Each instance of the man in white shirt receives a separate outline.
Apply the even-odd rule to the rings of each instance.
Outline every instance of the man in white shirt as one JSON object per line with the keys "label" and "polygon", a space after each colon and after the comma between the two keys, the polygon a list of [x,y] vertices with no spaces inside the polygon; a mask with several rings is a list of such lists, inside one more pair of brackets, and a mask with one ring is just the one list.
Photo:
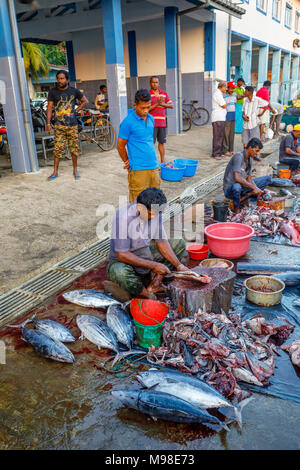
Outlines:
{"label": "man in white shirt", "polygon": [[94,103],[97,110],[102,111],[107,111],[108,109],[107,91],[107,87],[105,85],[101,85],[100,88],[100,93],[97,94],[95,99],[95,103]]}
{"label": "man in white shirt", "polygon": [[242,141],[245,149],[250,139],[255,138],[260,138],[259,119],[264,113],[268,108],[269,105],[264,106],[264,100],[256,96],[253,96],[254,92],[254,88],[251,86],[247,86],[245,89],[245,98],[242,110],[243,112],[242,116],[243,118],[243,126]]}
{"label": "man in white shirt", "polygon": [[218,88],[213,95],[212,102],[212,115],[213,137],[213,146],[212,157],[216,158],[217,160],[221,160],[221,157],[223,157],[223,145],[225,132],[226,110],[226,103],[223,94],[225,93],[227,85],[226,82],[219,82]]}

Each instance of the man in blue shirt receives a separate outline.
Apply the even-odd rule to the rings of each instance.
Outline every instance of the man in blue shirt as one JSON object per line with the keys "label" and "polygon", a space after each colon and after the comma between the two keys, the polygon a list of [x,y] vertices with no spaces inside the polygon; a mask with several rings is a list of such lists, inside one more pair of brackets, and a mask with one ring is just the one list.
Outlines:
{"label": "man in blue shirt", "polygon": [[117,147],[120,156],[124,163],[124,169],[128,170],[129,203],[133,202],[144,189],[151,187],[160,188],[160,183],[159,166],[154,144],[153,140],[154,128],[154,119],[149,113],[151,105],[151,96],[147,89],[141,89],[136,92],[135,99],[134,109],[129,111],[128,115],[122,122],[120,126]]}

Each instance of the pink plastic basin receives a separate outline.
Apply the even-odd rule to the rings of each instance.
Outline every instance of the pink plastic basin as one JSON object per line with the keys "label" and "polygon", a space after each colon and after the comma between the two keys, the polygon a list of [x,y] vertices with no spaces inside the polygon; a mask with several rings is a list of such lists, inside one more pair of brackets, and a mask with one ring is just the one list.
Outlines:
{"label": "pink plastic basin", "polygon": [[248,252],[250,245],[250,240],[254,233],[253,227],[237,223],[223,222],[225,223],[211,224],[205,228],[205,232],[209,249],[214,255],[221,258],[232,259],[238,258],[244,255]]}

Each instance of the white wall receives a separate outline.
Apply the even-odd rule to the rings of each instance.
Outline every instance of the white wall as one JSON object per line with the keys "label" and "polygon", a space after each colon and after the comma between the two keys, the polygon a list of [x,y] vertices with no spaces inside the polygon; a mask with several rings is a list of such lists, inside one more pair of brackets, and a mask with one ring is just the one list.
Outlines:
{"label": "white wall", "polygon": [[267,0],[267,15],[265,15],[256,9],[256,0],[249,0],[249,4],[245,3],[245,2],[240,6],[246,10],[246,14],[242,16],[242,21],[236,18],[232,18],[232,30],[243,34],[267,43],[290,51],[296,53],[300,54],[300,48],[293,48],[293,40],[300,36],[295,33],[295,12],[297,9],[300,13],[300,0],[288,0],[288,3],[293,6],[292,17],[292,26],[291,30],[284,26],[285,8],[286,0],[281,0],[281,22],[279,23],[272,19],[272,10],[273,0]]}
{"label": "white wall", "polygon": [[227,60],[228,38],[228,15],[225,13],[220,11],[216,11],[216,72],[216,78],[222,80],[226,80],[227,74]]}

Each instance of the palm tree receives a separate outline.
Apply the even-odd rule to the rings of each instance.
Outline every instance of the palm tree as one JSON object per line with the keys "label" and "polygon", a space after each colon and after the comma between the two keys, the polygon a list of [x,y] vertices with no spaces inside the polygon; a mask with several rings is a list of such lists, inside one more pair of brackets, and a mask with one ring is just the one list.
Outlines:
{"label": "palm tree", "polygon": [[27,42],[23,42],[22,47],[25,70],[26,76],[28,80],[31,77],[35,79],[37,83],[38,81],[39,75],[45,77],[49,75],[50,69],[48,61],[45,55],[42,51],[38,44],[34,43]]}

